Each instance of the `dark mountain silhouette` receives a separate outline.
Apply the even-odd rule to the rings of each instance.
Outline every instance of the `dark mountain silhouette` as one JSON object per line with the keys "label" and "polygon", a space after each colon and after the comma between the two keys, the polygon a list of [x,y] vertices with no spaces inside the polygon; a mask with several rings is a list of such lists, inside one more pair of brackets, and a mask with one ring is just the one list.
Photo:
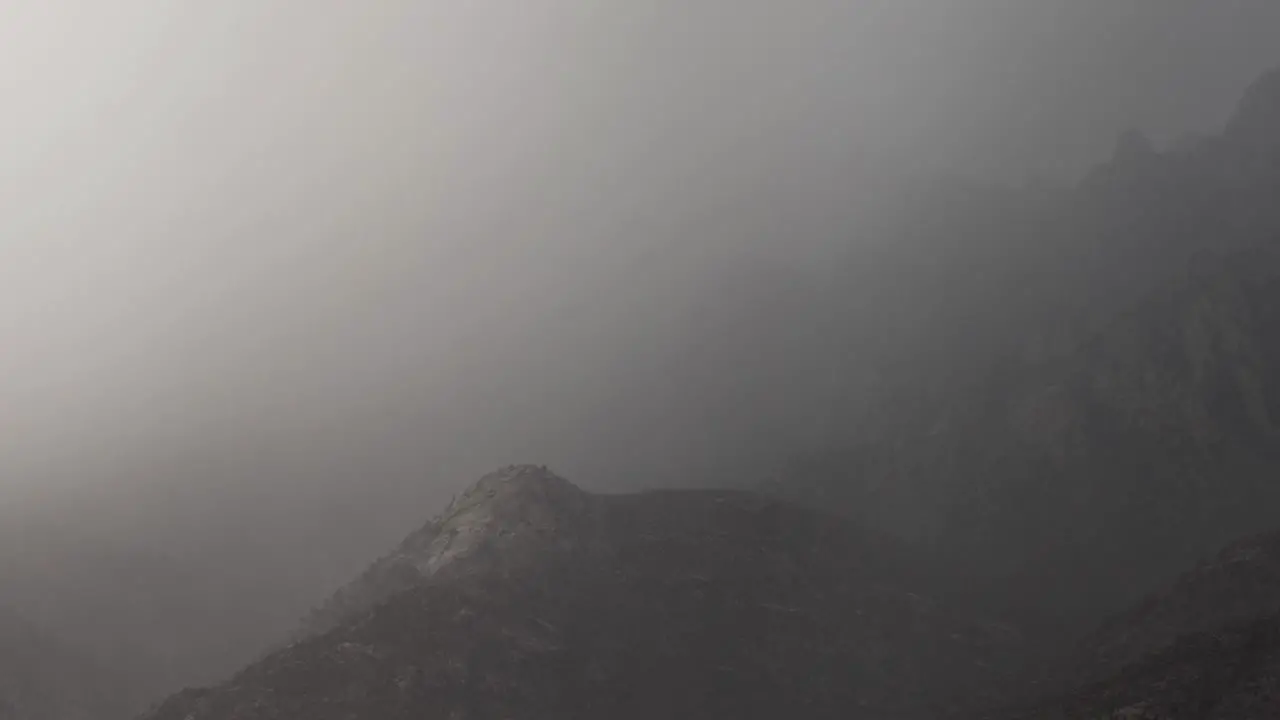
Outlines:
{"label": "dark mountain silhouette", "polygon": [[[1006,188],[943,182],[910,185],[874,232],[886,240],[825,267],[820,289],[765,266],[717,287],[687,329],[701,339],[675,385],[723,412],[685,424],[733,429],[706,439],[729,448],[755,437],[751,462],[806,444],[766,487],[772,494],[853,518],[851,525],[750,494],[706,491],[594,497],[537,468],[521,467],[488,477],[306,617],[294,640],[220,686],[173,696],[151,718],[360,717],[496,717],[516,706],[532,717],[620,716],[827,716],[934,717],[973,710],[1059,686],[1073,688],[1074,706],[1048,700],[1030,707],[1131,709],[1154,686],[1169,694],[1152,702],[1218,704],[1267,657],[1272,609],[1265,581],[1252,588],[1170,595],[1093,633],[1069,673],[1059,672],[1058,655],[1101,621],[1232,537],[1280,526],[1280,435],[1280,129],[1280,73],[1255,82],[1222,133],[1159,147],[1135,130],[1121,135],[1112,158],[1072,189]],[[967,619],[975,606],[1031,632],[1038,646],[1010,641],[1010,632]],[[741,399],[763,377],[773,414]],[[1034,685],[1009,668],[1049,662]],[[772,448],[770,427],[808,413]],[[646,373],[658,398],[670,375]],[[755,352],[762,337],[793,352]]]}
{"label": "dark mountain silhouette", "polygon": [[1280,141],[1278,74],[1271,73],[1250,88],[1223,134],[1160,149],[1134,131],[1123,135],[1112,158],[1068,193],[992,190],[943,193],[920,205],[921,231],[887,252],[898,259],[897,281],[873,307],[895,313],[895,338],[881,342],[882,374],[839,405],[862,410],[846,413],[824,451],[803,453],[769,483],[770,491],[799,502],[820,505],[934,547],[954,565],[973,571],[967,587],[993,609],[1063,639],[1081,632],[1234,536],[1280,526],[1280,488],[1272,481],[1280,459],[1276,428],[1280,411],[1280,268],[1276,253],[1280,234]]}
{"label": "dark mountain silhouette", "polygon": [[[681,448],[705,441],[732,453],[751,437],[750,465],[798,449],[766,488],[796,505],[739,492],[665,492],[623,496],[588,495],[542,469],[521,466],[487,477],[305,618],[294,639],[217,687],[174,695],[147,717],[157,720],[293,717],[499,717],[518,708],[525,717],[856,717],[1193,718],[1280,717],[1280,541],[1265,533],[1237,543],[1156,593],[1153,589],[1229,539],[1280,525],[1280,203],[1280,71],[1254,82],[1222,132],[1159,146],[1135,129],[1119,136],[1113,156],[1071,189],[1009,188],[945,182],[908,185],[865,247],[823,267],[822,282],[779,263],[724,270],[721,282],[691,295],[674,331],[689,361],[664,360],[637,374],[656,407],[677,393],[708,411],[666,428]],[[976,607],[1031,634],[1034,648],[1005,626],[974,620]],[[806,505],[847,516],[850,523],[798,508]],[[987,710],[1030,696],[1037,699],[1012,710]]]}
{"label": "dark mountain silhouette", "polygon": [[1231,142],[1265,155],[1280,149],[1280,68],[1262,75],[1247,91],[1236,113],[1226,129],[1226,136]]}
{"label": "dark mountain silhouette", "polygon": [[1127,666],[1114,676],[1032,706],[1015,711],[985,716],[1007,720],[1256,720],[1280,717],[1280,616],[1272,615],[1254,621],[1203,633],[1184,635],[1167,647]]}
{"label": "dark mountain silhouette", "polygon": [[1132,720],[1196,720],[1212,718],[1280,718],[1280,535],[1272,533],[1239,540],[1127,611],[1112,618],[1085,640],[1058,682],[1069,689],[1015,711],[994,715],[1009,718],[1128,718]]}
{"label": "dark mountain silhouette", "polygon": [[1105,678],[1146,657],[1173,647],[1181,636],[1202,634],[1230,628],[1242,628],[1280,613],[1280,534],[1270,533],[1246,538],[1231,544],[1216,555],[1199,563],[1171,584],[1151,594],[1133,608],[1110,619],[1086,639],[1075,663],[1082,680],[1096,680]]}
{"label": "dark mountain silhouette", "polygon": [[146,716],[151,720],[214,720],[224,718],[416,718],[945,717],[1003,701],[1019,639],[1001,625],[972,620],[910,587],[928,576],[898,544],[838,520],[755,495],[724,491],[677,491],[611,496],[589,495],[544,469],[519,465],[485,477],[430,523],[334,596],[305,621],[299,639],[214,688],[180,692]]}

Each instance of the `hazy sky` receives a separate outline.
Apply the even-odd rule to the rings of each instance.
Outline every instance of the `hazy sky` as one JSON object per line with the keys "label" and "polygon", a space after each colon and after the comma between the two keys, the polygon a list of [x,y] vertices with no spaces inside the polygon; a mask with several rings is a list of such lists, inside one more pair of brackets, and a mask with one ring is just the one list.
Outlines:
{"label": "hazy sky", "polygon": [[[358,487],[376,513],[380,489],[443,471],[525,459],[593,470],[573,452],[628,428],[627,409],[608,406],[612,363],[653,349],[628,339],[679,321],[683,290],[734,253],[779,251],[780,218],[858,197],[857,179],[885,167],[953,169],[980,174],[1071,173],[1105,155],[1119,130],[1135,124],[1159,135],[1219,127],[1247,82],[1280,59],[1280,3],[1268,0],[851,0],[613,3],[564,0],[452,1],[226,0],[217,3],[44,1],[6,3],[0,13],[0,408],[0,494],[15,501],[32,488],[164,482],[174,493],[214,487],[313,489]],[[634,438],[617,457],[661,451],[660,442]],[[842,237],[787,237],[785,251]]]}

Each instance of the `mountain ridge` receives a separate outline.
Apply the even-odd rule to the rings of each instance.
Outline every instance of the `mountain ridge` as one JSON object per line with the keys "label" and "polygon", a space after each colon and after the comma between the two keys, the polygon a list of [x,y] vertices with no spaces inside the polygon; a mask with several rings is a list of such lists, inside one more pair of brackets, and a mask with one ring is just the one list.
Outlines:
{"label": "mountain ridge", "polygon": [[[537,466],[516,466],[486,476],[401,547],[425,552],[391,553],[337,595],[337,603],[296,640],[214,689],[183,691],[144,716],[152,720],[347,716],[471,718],[501,717],[519,707],[524,717],[757,717],[808,708],[812,717],[846,717],[851,712],[904,718],[959,714],[974,702],[996,703],[1016,670],[1001,664],[1021,641],[1012,629],[951,611],[936,600],[898,585],[911,574],[892,553],[897,544],[854,529],[850,524],[763,497],[734,491],[659,491],[629,495],[589,495]],[[405,567],[420,573],[409,582]]]}
{"label": "mountain ridge", "polygon": [[[921,236],[947,252],[956,244],[970,249],[965,267],[987,265],[987,276],[939,278],[939,289],[906,319],[919,326],[868,396],[846,403],[864,409],[816,452],[809,451],[764,487],[780,496],[834,510],[934,547],[957,563],[976,562],[988,597],[1031,624],[1081,631],[1240,532],[1261,531],[1280,523],[1268,469],[1280,462],[1280,350],[1273,339],[1280,331],[1277,249],[1280,245],[1280,125],[1268,120],[1280,116],[1280,72],[1272,71],[1250,86],[1223,132],[1187,146],[1159,150],[1133,131],[1122,135],[1115,154],[1072,189],[1037,209],[1016,192],[959,202],[949,224]],[[1040,612],[1058,597],[1084,590],[1081,611]],[[933,335],[934,317],[955,318],[945,333]],[[927,292],[906,275],[901,296]],[[1010,597],[1032,598],[1021,608],[1007,607]],[[1099,572],[1088,571],[1088,557],[1098,558]]]}
{"label": "mountain ridge", "polygon": [[1112,617],[1084,639],[1050,686],[1054,691],[1016,708],[983,716],[1010,720],[1100,718],[1119,720],[1220,720],[1280,717],[1280,531],[1241,538],[1206,558],[1134,606]]}

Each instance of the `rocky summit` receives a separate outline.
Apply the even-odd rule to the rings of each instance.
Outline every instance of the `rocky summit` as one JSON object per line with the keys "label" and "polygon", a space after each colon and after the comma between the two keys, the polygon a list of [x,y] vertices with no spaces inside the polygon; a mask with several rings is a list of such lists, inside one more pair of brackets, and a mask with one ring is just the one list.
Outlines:
{"label": "rocky summit", "polygon": [[956,716],[1003,702],[1019,638],[1002,625],[971,618],[911,586],[924,576],[897,544],[827,516],[745,492],[670,491],[625,495],[591,495],[541,467],[517,466],[486,476],[453,502],[446,513],[410,536],[306,620],[300,638],[216,687],[180,692],[147,715],[148,720],[403,718],[433,719],[528,718],[931,718]]}
{"label": "rocky summit", "polygon": [[443,514],[409,536],[391,553],[376,561],[356,580],[343,587],[302,623],[301,636],[316,634],[368,610],[397,592],[411,588],[438,574],[506,573],[534,563],[556,550],[583,552],[591,542],[591,529],[601,520],[591,497],[572,484],[539,466],[512,466],[485,476],[451,502]]}

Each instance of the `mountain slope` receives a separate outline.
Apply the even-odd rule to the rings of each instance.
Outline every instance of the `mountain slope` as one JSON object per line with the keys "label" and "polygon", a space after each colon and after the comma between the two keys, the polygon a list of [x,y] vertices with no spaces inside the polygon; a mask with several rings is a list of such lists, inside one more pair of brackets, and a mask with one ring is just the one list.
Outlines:
{"label": "mountain slope", "polygon": [[1273,480],[1280,455],[1280,256],[1270,250],[1200,254],[1184,274],[1097,331],[1083,332],[1070,350],[1038,355],[1035,337],[1022,356],[1010,356],[987,380],[939,402],[918,407],[914,419],[880,439],[873,438],[826,457],[815,457],[779,477],[772,490],[785,496],[875,520],[875,515],[932,543],[955,566],[972,570],[971,591],[1026,622],[1074,630],[1086,628],[1238,534],[1280,525],[1280,488]]}
{"label": "mountain slope", "polygon": [[1177,720],[1280,717],[1280,532],[1240,539],[1128,611],[1111,619],[1085,640],[1061,684],[1071,690],[1000,718],[1115,718]]}
{"label": "mountain slope", "polygon": [[[1280,458],[1280,270],[1276,244],[1280,239],[1280,133],[1280,71],[1264,76],[1249,89],[1224,133],[1186,146],[1158,150],[1134,134],[1125,135],[1114,157],[1067,195],[1050,197],[1036,210],[1014,194],[966,200],[937,234],[953,236],[917,250],[923,260],[887,277],[904,286],[873,306],[900,317],[885,370],[870,394],[843,404],[865,410],[827,443],[827,450],[803,455],[769,484],[769,491],[800,503],[816,505],[933,545],[954,565],[973,569],[972,593],[1024,623],[1066,636],[1089,627],[1233,536],[1280,525],[1280,487],[1272,480]],[[935,222],[934,203],[918,208],[924,223]]]}
{"label": "mountain slope", "polygon": [[219,688],[181,692],[147,716],[152,720],[215,720],[223,718],[480,718],[517,716],[528,718],[775,717],[940,717],[996,702],[1013,673],[1001,662],[1013,656],[1017,637],[1001,626],[970,620],[903,586],[913,571],[896,545],[842,522],[757,496],[728,492],[658,492],[625,496],[590,496],[543,469],[521,465],[486,477],[456,501],[449,511],[374,565],[304,623],[303,638],[243,671]]}
{"label": "mountain slope", "polygon": [[[965,427],[951,440],[966,454],[956,468],[977,478],[949,510],[955,515],[947,534],[995,552],[1014,543],[1039,555],[1039,563],[1008,556],[1008,563],[1027,585],[1062,591],[1071,586],[1095,588],[1098,608],[1116,607],[1240,532],[1276,526],[1280,488],[1271,481],[1280,459],[1276,430],[1280,402],[1280,258],[1272,251],[1254,251],[1219,257],[1200,255],[1187,278],[1152,297],[1103,331],[1088,338],[1078,351],[1045,368],[1014,368],[977,413],[967,407],[954,422]],[[979,527],[986,538],[966,530]]]}
{"label": "mountain slope", "polygon": [[1013,712],[988,716],[1011,720],[1262,720],[1280,717],[1280,615],[1273,615],[1253,621],[1208,632],[1184,635],[1164,649],[1128,666],[1110,678],[1082,687],[1053,700]]}
{"label": "mountain slope", "polygon": [[1109,676],[1147,656],[1173,647],[1181,636],[1208,633],[1222,629],[1244,627],[1280,613],[1280,532],[1249,537],[1232,544],[1213,557],[1198,564],[1167,587],[1150,595],[1135,607],[1110,619],[1086,640],[1077,662],[1081,679],[1096,680]]}

